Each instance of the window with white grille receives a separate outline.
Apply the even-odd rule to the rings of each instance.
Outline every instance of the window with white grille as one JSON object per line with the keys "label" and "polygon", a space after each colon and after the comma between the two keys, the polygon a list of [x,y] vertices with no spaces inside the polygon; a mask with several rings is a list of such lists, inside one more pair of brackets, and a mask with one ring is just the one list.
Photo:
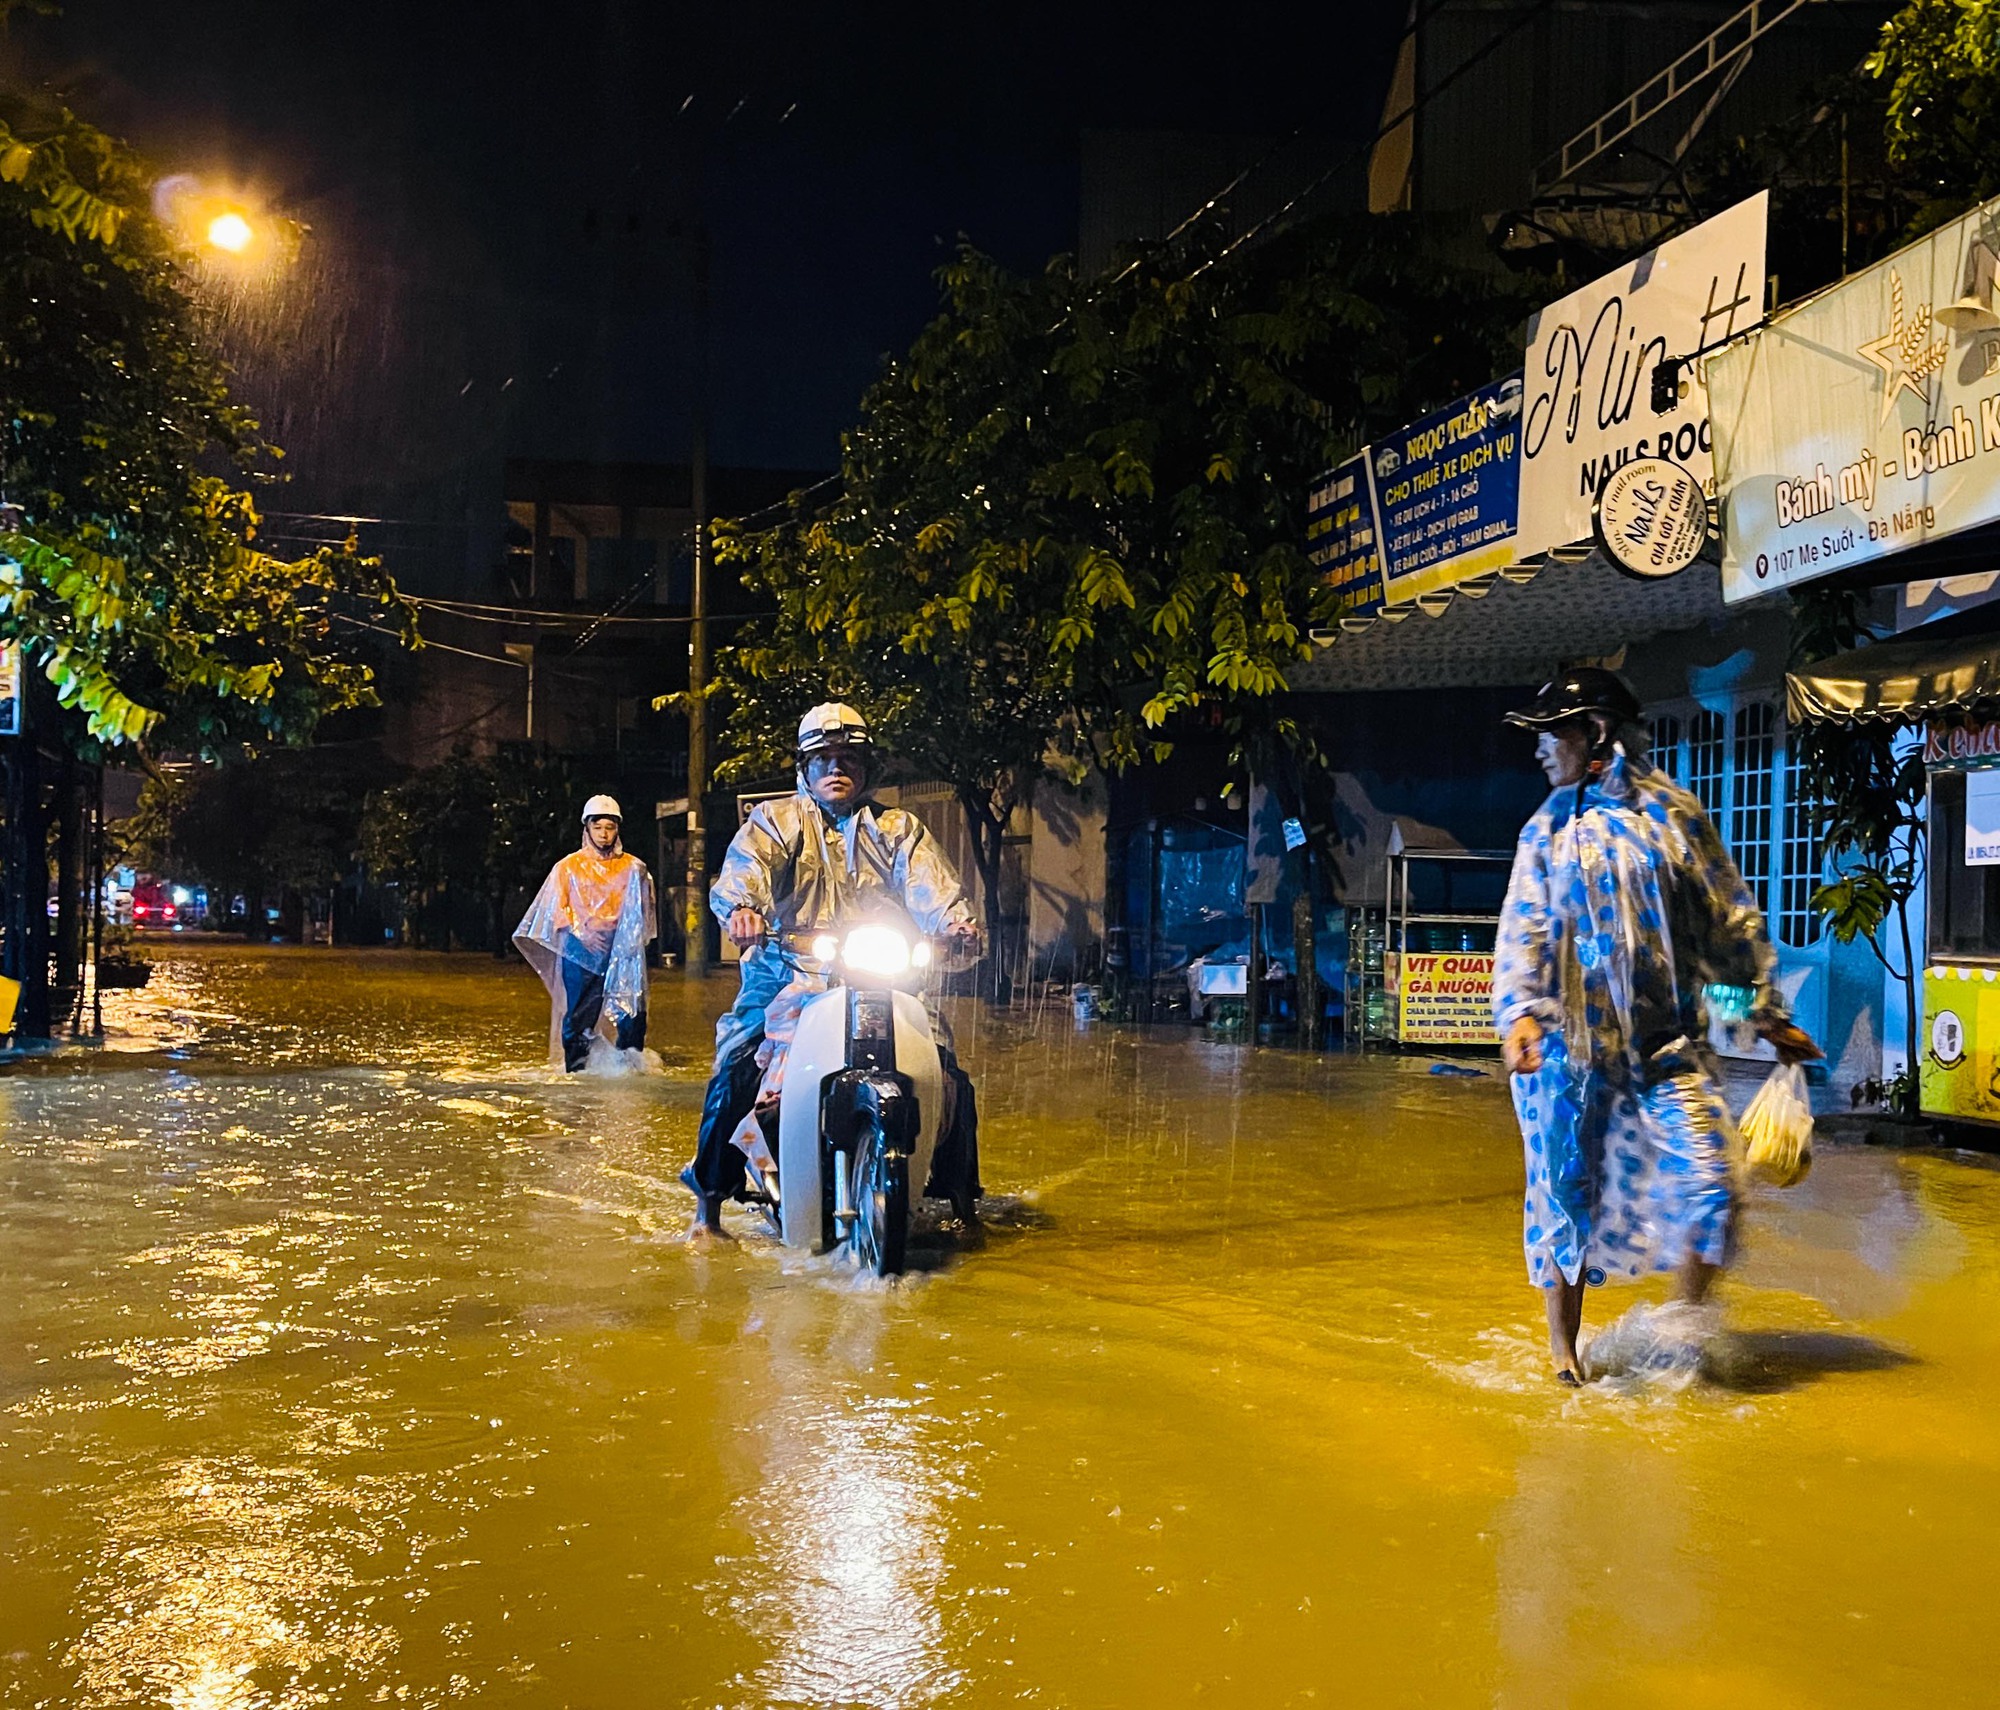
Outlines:
{"label": "window with white grille", "polygon": [[1649,727],[1651,756],[1654,763],[1676,782],[1681,781],[1680,752],[1681,720],[1673,715],[1663,715],[1652,720]]}
{"label": "window with white grille", "polygon": [[1705,708],[1689,719],[1685,777],[1686,785],[1710,816],[1720,825],[1723,813],[1726,746],[1726,721],[1720,713]]}
{"label": "window with white grille", "polygon": [[1750,702],[1736,709],[1730,821],[1725,837],[1761,911],[1770,914],[1775,794],[1774,772],[1776,711],[1768,702]]}
{"label": "window with white grille", "polygon": [[1783,775],[1783,834],[1780,851],[1778,904],[1775,925],[1780,942],[1795,948],[1810,948],[1819,942],[1825,930],[1825,917],[1811,906],[1811,896],[1824,880],[1825,864],[1815,823],[1815,806],[1806,787],[1805,768],[1797,749],[1788,743]]}
{"label": "window with white grille", "polygon": [[1800,762],[1786,743],[1778,708],[1771,701],[1745,698],[1724,710],[1711,707],[1655,712],[1650,723],[1654,763],[1683,784],[1702,804],[1737,864],[1779,943],[1804,950],[1818,945],[1824,937],[1824,919],[1811,906],[1811,896],[1823,881],[1824,866]]}

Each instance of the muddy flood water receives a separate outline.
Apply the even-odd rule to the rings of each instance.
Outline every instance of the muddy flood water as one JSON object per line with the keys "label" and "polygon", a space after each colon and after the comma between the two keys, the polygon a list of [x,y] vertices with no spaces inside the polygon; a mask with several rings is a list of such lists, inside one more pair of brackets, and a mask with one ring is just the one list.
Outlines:
{"label": "muddy flood water", "polygon": [[[930,1240],[923,1273],[887,1287],[746,1235],[733,1249],[690,1251],[677,1172],[691,1150],[713,1016],[729,987],[657,980],[653,1027],[665,1074],[566,1081],[542,1069],[548,1012],[528,971],[472,956],[161,946],[152,987],[119,1002],[109,1049],[13,1065],[0,1087],[0,1706],[871,1706],[1886,1706],[1991,1703],[2000,1522],[2000,1174],[1978,1157],[1826,1147],[1805,1187],[1759,1197],[1705,1373],[1556,1388],[1519,1256],[1519,1148],[1499,1079],[1431,1076],[1427,1064],[1304,1058],[1155,1033],[959,1011],[960,1048],[980,1086],[991,1233],[974,1252]],[[1593,1293],[1594,1325],[1659,1290]]]}

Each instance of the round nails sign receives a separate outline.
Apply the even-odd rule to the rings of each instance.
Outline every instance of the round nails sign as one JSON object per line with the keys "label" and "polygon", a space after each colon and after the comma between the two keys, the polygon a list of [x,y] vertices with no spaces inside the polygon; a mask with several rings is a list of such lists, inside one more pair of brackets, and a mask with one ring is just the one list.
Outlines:
{"label": "round nails sign", "polygon": [[1611,474],[1600,491],[1594,511],[1594,534],[1599,548],[1615,567],[1634,577],[1652,581],[1679,574],[1698,559],[1710,541],[1709,503],[1700,480],[1688,469],[1668,459],[1650,458],[1629,461]]}

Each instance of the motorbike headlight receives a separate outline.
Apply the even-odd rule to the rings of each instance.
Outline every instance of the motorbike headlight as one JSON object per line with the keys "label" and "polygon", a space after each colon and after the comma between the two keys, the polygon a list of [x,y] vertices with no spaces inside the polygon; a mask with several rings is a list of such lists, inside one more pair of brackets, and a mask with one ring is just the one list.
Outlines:
{"label": "motorbike headlight", "polygon": [[813,939],[810,946],[810,953],[813,959],[822,963],[831,962],[837,954],[839,947],[838,940],[830,934],[820,934]]}
{"label": "motorbike headlight", "polygon": [[903,972],[911,965],[911,948],[904,935],[893,927],[874,925],[858,927],[848,933],[842,951],[842,959],[850,967],[860,972],[892,977]]}
{"label": "motorbike headlight", "polygon": [[926,940],[921,940],[911,949],[911,964],[920,969],[929,966],[933,953],[930,943]]}

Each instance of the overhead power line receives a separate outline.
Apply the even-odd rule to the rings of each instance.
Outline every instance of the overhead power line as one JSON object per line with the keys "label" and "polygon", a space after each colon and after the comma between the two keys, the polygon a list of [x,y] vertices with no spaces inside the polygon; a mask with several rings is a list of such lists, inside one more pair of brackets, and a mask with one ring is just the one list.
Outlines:
{"label": "overhead power line", "polygon": [[1506,42],[1553,7],[1555,0],[1537,0],[1536,4],[1516,16],[1506,26],[1393,117],[1383,122],[1372,138],[1329,167],[1276,210],[1239,235],[1188,275],[1189,280],[1195,279],[1281,221],[1333,179],[1415,115],[1430,101],[1486,60]]}

